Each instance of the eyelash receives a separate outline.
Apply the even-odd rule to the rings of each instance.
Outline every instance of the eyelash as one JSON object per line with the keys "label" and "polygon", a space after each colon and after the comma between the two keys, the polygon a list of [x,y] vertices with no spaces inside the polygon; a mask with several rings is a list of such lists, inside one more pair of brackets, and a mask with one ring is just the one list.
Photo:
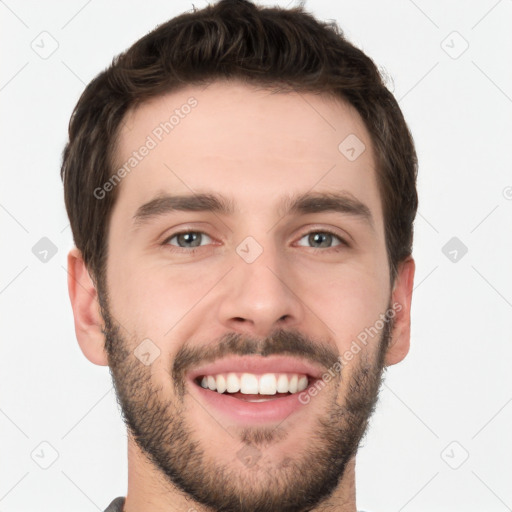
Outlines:
{"label": "eyelash", "polygon": [[[322,230],[313,230],[305,233],[298,239],[300,240],[306,236],[313,234],[328,234],[339,240],[339,244],[335,246],[327,248],[309,247],[311,249],[315,252],[320,251],[329,253],[338,251],[351,246],[341,237],[336,233],[327,229]],[[195,233],[205,235],[211,238],[207,233],[196,230],[185,230],[174,233],[163,241],[161,246],[172,247],[171,251],[180,253],[195,254],[200,249],[205,246],[202,246],[187,248],[176,246],[169,244],[169,241],[178,236],[184,234]]]}

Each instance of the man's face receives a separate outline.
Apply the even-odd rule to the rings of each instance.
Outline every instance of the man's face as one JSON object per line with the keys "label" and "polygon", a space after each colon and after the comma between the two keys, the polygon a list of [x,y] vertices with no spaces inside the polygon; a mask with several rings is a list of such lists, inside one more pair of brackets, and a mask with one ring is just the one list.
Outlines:
{"label": "man's face", "polygon": [[[207,88],[191,87],[145,103],[126,117],[115,156],[120,167],[138,150],[137,161],[120,185],[119,195],[112,214],[108,240],[106,324],[111,371],[131,435],[157,469],[174,485],[201,503],[222,510],[266,511],[307,510],[329,495],[338,484],[349,461],[353,458],[376,401],[391,324],[379,321],[392,303],[382,210],[369,134],[356,111],[345,104],[314,94],[272,94],[235,83],[214,83]],[[162,126],[177,108],[179,120],[167,134]],[[172,200],[171,196],[189,196],[189,200]],[[213,208],[225,203],[230,209]]]}

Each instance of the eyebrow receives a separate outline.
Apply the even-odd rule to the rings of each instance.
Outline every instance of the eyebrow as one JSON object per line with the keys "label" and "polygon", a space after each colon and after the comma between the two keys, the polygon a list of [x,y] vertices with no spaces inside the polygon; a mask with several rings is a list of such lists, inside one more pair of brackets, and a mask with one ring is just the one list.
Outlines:
{"label": "eyebrow", "polygon": [[[236,211],[234,201],[220,194],[206,193],[197,193],[184,195],[163,195],[155,198],[139,207],[133,217],[134,227],[138,227],[156,218],[176,211],[195,212],[210,212],[231,217]],[[277,210],[280,218],[293,214],[307,214],[327,212],[339,212],[363,220],[373,229],[374,227],[373,219],[370,209],[363,203],[347,192],[337,193],[316,193],[308,192],[283,198]]]}
{"label": "eyebrow", "polygon": [[137,226],[145,223],[154,218],[176,211],[196,212],[207,211],[227,215],[233,215],[235,211],[234,205],[232,201],[222,196],[216,194],[202,193],[197,194],[183,195],[165,195],[157,197],[139,207],[133,217],[134,224]]}
{"label": "eyebrow", "polygon": [[373,218],[369,207],[356,198],[351,194],[346,192],[338,193],[312,193],[310,192],[285,198],[282,203],[278,211],[282,217],[292,214],[305,214],[329,212],[336,212],[358,218],[366,222],[370,227],[374,228]]}

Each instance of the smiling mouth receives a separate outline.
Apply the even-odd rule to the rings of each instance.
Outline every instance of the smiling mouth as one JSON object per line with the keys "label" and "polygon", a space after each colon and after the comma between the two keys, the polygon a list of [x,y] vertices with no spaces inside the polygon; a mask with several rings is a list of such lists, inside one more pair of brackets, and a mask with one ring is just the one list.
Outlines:
{"label": "smiling mouth", "polygon": [[194,379],[194,383],[206,390],[248,402],[263,402],[275,400],[297,394],[305,390],[313,381],[318,380],[305,374],[295,373],[269,373],[261,374],[228,372],[211,375],[201,375]]}

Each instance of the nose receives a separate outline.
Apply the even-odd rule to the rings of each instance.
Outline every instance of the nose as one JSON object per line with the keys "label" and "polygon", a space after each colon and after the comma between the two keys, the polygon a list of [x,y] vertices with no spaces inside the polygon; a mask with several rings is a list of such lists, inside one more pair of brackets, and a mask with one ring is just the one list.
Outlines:
{"label": "nose", "polygon": [[297,327],[304,319],[304,305],[299,296],[298,284],[293,275],[293,271],[284,259],[270,248],[265,248],[258,258],[250,263],[245,260],[236,253],[233,258],[233,268],[227,276],[222,288],[218,310],[219,319],[222,325],[229,330],[257,337],[264,337],[277,328],[283,329]]}

